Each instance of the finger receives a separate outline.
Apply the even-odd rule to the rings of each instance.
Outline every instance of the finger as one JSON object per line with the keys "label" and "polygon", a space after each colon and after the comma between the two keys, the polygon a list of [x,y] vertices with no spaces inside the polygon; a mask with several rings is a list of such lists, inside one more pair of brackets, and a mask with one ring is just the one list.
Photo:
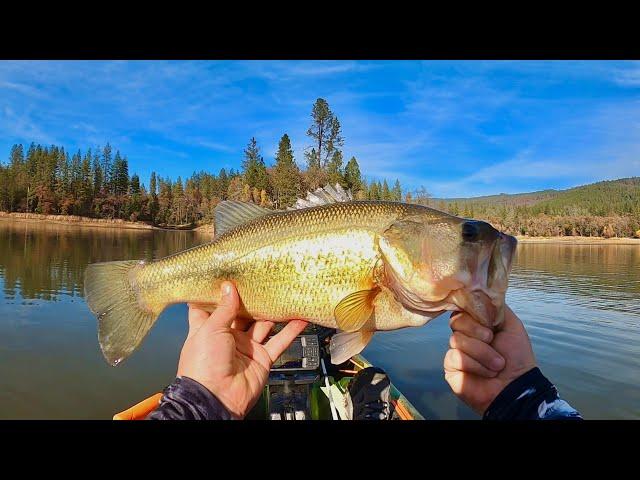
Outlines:
{"label": "finger", "polygon": [[248,331],[249,335],[252,340],[256,342],[261,343],[265,340],[275,324],[270,321],[260,321],[253,324]]}
{"label": "finger", "polygon": [[252,319],[246,318],[236,318],[233,322],[231,326],[233,329],[245,332],[247,332],[250,328],[256,322]]}
{"label": "finger", "polygon": [[191,337],[205,322],[209,318],[210,314],[206,311],[189,304],[188,307],[188,319],[189,329],[187,338]]}
{"label": "finger", "polygon": [[221,284],[221,299],[215,311],[211,315],[207,321],[207,323],[219,328],[230,328],[237,316],[239,305],[239,296],[235,286],[230,282],[226,281]]}
{"label": "finger", "polygon": [[449,349],[445,355],[444,366],[445,371],[460,371],[465,373],[477,375],[488,378],[492,378],[496,376],[497,372],[488,369],[472,358],[463,352],[457,349]]}
{"label": "finger", "polygon": [[498,328],[500,332],[501,331],[507,332],[520,333],[525,330],[524,326],[522,322],[519,318],[511,309],[508,305],[505,305],[505,319]]}
{"label": "finger", "polygon": [[459,331],[470,337],[472,337],[489,344],[493,338],[493,333],[491,329],[481,324],[475,320],[468,314],[465,312],[457,312],[452,315],[449,323],[450,327],[453,331]]}
{"label": "finger", "polygon": [[302,320],[291,320],[279,333],[274,336],[264,345],[273,363],[281,354],[282,354],[291,343],[304,329],[307,325],[307,322]]}
{"label": "finger", "polygon": [[505,364],[504,358],[488,344],[474,338],[467,336],[461,332],[457,331],[451,335],[449,344],[452,349],[457,349],[463,352],[486,368],[498,372],[504,368]]}

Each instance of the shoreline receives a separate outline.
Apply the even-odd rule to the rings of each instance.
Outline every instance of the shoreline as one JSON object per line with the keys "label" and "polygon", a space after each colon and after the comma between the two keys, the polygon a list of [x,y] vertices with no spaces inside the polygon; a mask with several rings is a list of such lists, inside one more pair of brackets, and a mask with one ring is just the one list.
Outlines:
{"label": "shoreline", "polygon": [[550,244],[592,245],[640,245],[640,238],[616,237],[609,238],[599,237],[570,236],[550,237],[536,237],[516,236],[518,243],[525,244],[535,244],[539,243]]}
{"label": "shoreline", "polygon": [[[213,236],[214,229],[213,224],[204,224],[188,228],[165,228],[152,225],[142,222],[133,222],[120,219],[102,219],[68,215],[46,215],[42,214],[13,212],[12,213],[0,212],[0,219],[12,220],[28,222],[47,223],[85,227],[99,227],[140,230],[175,231],[191,231],[201,234],[209,234]],[[599,237],[568,236],[550,237],[538,237],[516,236],[518,243],[525,244],[543,243],[550,244],[597,245],[640,245],[640,238],[616,237],[609,238]]]}
{"label": "shoreline", "polygon": [[169,230],[153,226],[143,222],[133,222],[120,219],[102,219],[87,217],[68,215],[46,215],[42,214],[14,212],[10,213],[6,212],[0,212],[0,220],[4,219],[14,221],[43,223],[78,226],[83,227],[100,227],[141,230]]}

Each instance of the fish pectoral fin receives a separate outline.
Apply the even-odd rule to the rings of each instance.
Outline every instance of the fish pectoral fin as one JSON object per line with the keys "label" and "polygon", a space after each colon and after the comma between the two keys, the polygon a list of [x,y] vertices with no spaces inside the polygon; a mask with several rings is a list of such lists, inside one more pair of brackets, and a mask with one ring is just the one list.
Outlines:
{"label": "fish pectoral fin", "polygon": [[331,338],[329,348],[332,364],[340,365],[355,355],[359,354],[367,345],[371,341],[374,331],[368,330],[361,330],[353,332],[341,332],[336,334]]}
{"label": "fish pectoral fin", "polygon": [[375,297],[381,291],[378,287],[368,290],[362,290],[349,294],[339,302],[334,311],[334,314],[338,328],[346,332],[354,332],[361,329],[373,314]]}
{"label": "fish pectoral fin", "polygon": [[229,230],[237,226],[248,222],[252,220],[275,212],[275,211],[250,203],[236,201],[226,200],[219,203],[215,210],[214,229],[214,235],[217,237]]}

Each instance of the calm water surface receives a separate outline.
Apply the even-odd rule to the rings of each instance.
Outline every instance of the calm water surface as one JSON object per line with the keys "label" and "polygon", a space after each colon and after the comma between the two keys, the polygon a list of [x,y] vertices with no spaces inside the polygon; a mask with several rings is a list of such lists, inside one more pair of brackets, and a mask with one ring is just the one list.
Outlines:
{"label": "calm water surface", "polygon": [[[103,359],[97,342],[96,323],[82,297],[84,268],[88,263],[124,259],[154,259],[209,241],[207,237],[193,232],[154,232],[44,224],[0,219],[0,418],[106,418],[160,390],[174,378],[180,348],[186,334],[186,306],[177,304],[164,312],[139,350],[118,368],[109,367]],[[507,301],[527,326],[541,370],[559,387],[560,394],[588,418],[607,419],[640,418],[640,245],[608,245],[604,246],[529,244],[519,245]],[[479,418],[453,396],[443,378],[442,362],[450,333],[446,314],[423,327],[377,334],[364,353],[370,361],[385,368],[396,384],[426,417],[440,419]]]}

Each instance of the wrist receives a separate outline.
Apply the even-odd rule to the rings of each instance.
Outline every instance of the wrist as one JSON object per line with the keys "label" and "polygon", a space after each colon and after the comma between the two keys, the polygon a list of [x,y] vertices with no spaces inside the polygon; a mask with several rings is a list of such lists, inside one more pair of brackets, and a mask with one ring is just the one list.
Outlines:
{"label": "wrist", "polygon": [[533,395],[537,396],[554,387],[542,373],[538,367],[534,366],[512,380],[506,385],[501,390],[490,403],[483,413],[483,419],[514,419],[518,418],[518,412],[522,409],[520,403],[522,403]]}
{"label": "wrist", "polygon": [[188,397],[189,401],[198,407],[205,419],[215,419],[230,420],[239,418],[226,404],[219,396],[202,382],[194,378],[187,375],[179,375],[172,385],[177,385],[182,392],[187,392],[182,396]]}

